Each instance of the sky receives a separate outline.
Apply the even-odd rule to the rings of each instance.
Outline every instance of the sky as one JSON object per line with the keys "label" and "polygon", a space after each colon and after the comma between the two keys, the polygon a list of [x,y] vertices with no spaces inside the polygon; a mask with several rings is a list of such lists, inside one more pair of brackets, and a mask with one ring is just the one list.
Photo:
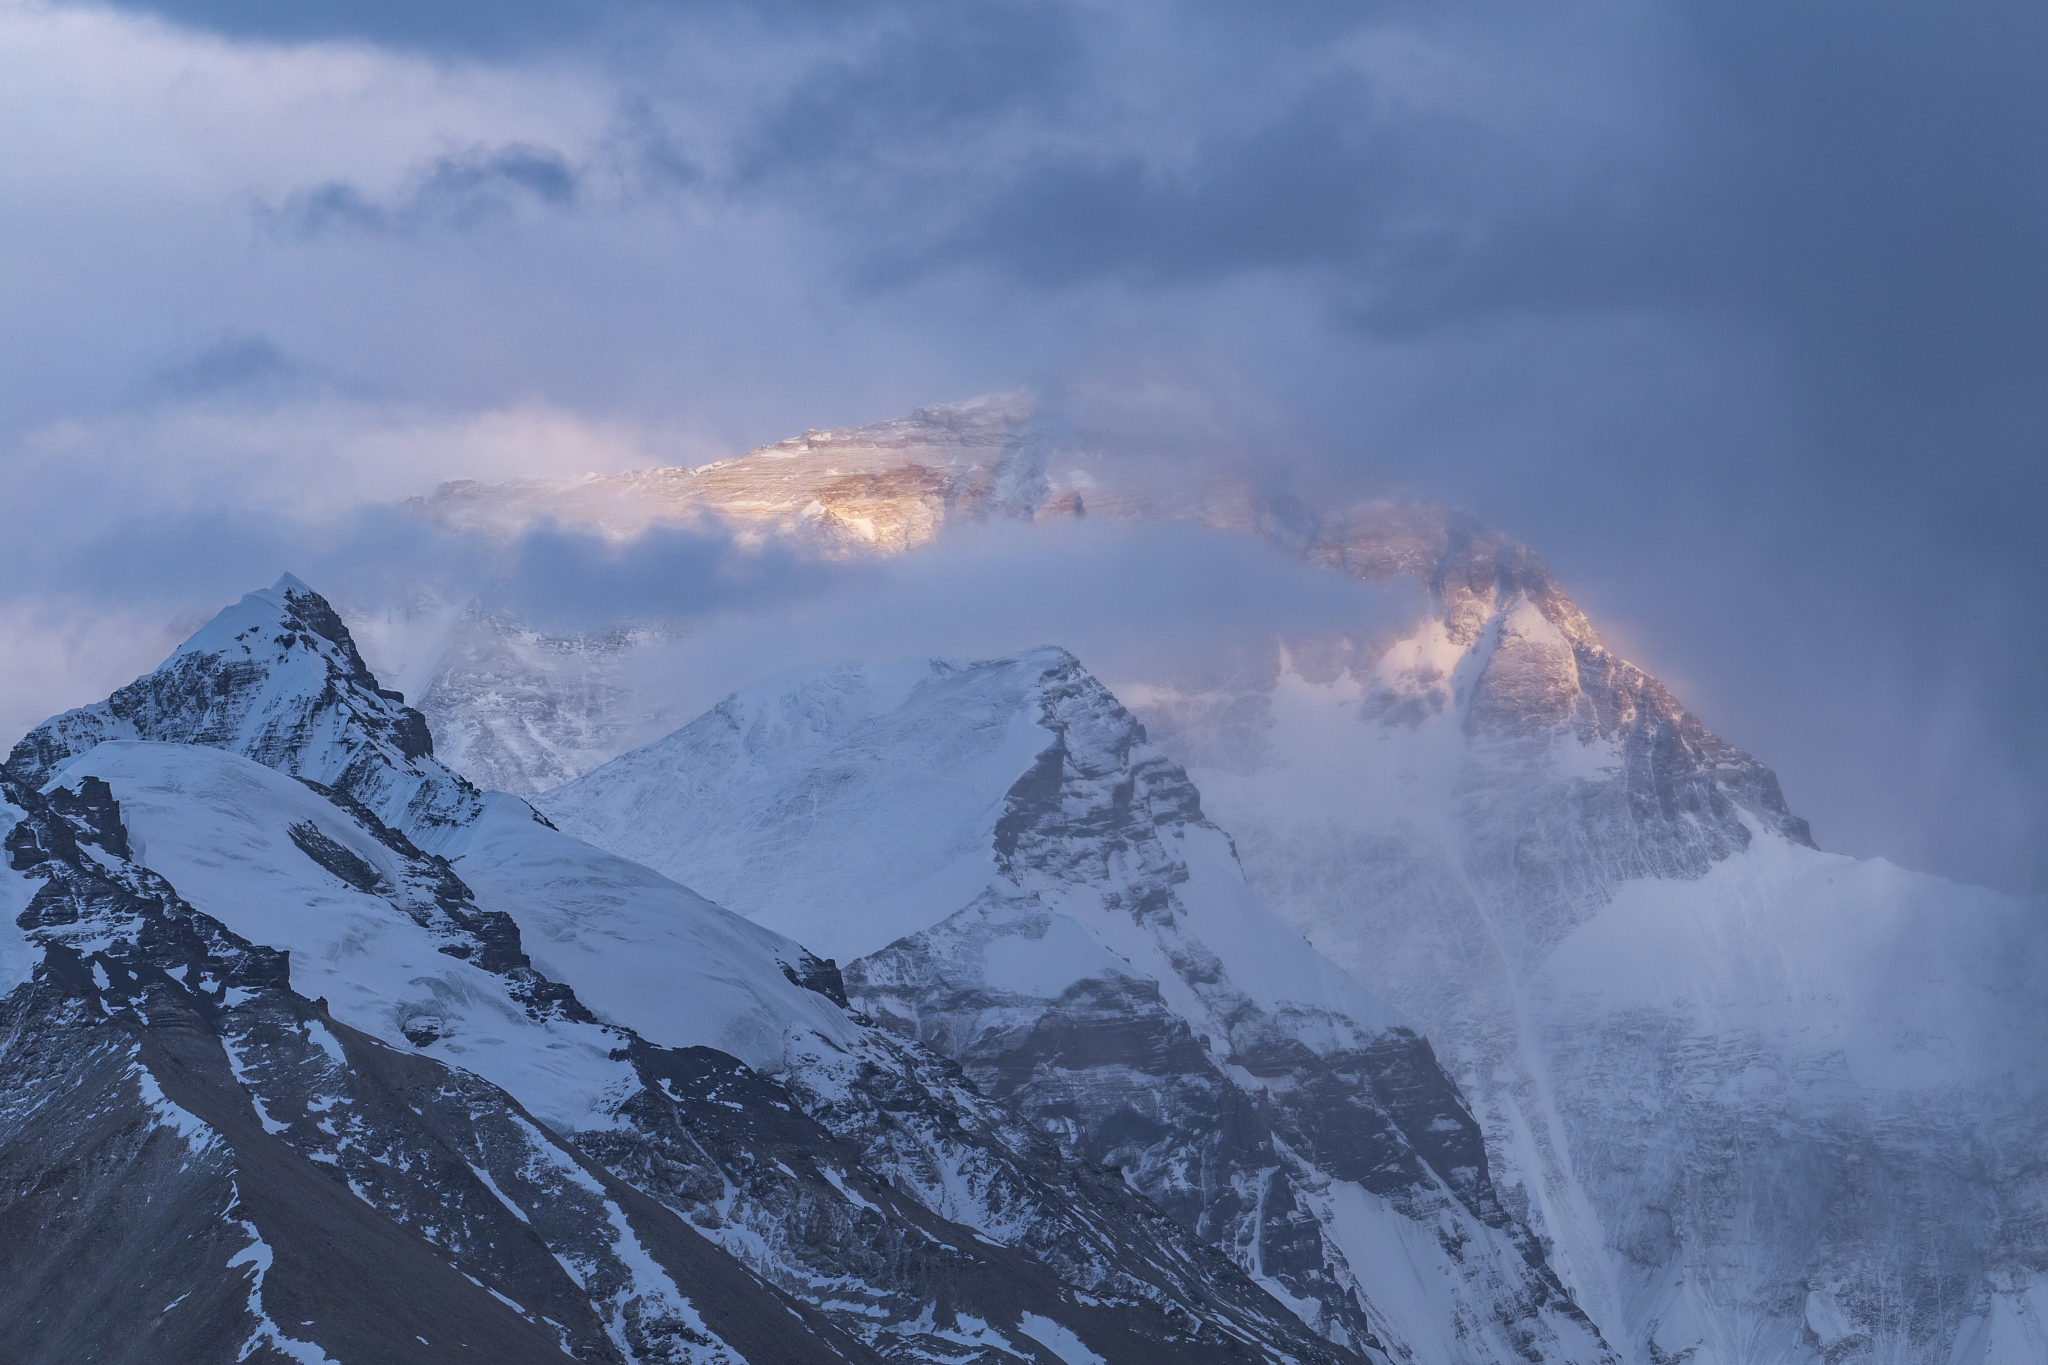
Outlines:
{"label": "sky", "polygon": [[2040,627],[2048,504],[2048,9],[2012,0],[1945,6],[1896,0],[1227,5],[1195,1],[586,0],[582,3],[190,0],[90,4],[0,0],[0,473],[0,717],[13,729],[126,681],[222,602],[275,578],[472,572],[472,549],[428,537],[394,504],[445,479],[550,476],[709,460],[792,434],[1011,388],[1107,391],[1158,413],[1186,459],[1254,459],[1364,489],[1398,486],[1466,507],[1532,545],[1622,653],[1653,671],[1716,731],[1771,763],[1822,846],[1993,885],[2048,891],[2048,644]]}

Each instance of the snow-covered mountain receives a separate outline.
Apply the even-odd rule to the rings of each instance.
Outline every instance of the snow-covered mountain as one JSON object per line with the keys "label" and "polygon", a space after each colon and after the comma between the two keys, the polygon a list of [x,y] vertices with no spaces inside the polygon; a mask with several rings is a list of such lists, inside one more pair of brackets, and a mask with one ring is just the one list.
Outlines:
{"label": "snow-covered mountain", "polygon": [[[655,622],[543,627],[467,601],[351,602],[340,620],[290,582],[112,699],[42,726],[8,763],[4,1030],[5,1320],[32,1324],[43,1356],[176,1358],[189,1342],[302,1335],[340,1358],[432,1359],[416,1304],[448,1285],[451,1320],[506,1359],[661,1357],[924,1358],[997,1348],[1043,1359],[1351,1357],[1343,1345],[1445,1361],[1510,1347],[1568,1357],[1568,1305],[1535,1300],[1550,1275],[1629,1365],[2048,1364],[2048,1083],[2048,907],[1818,851],[1767,767],[1709,734],[1659,683],[1617,657],[1528,549],[1460,514],[1403,497],[1288,496],[1242,470],[1189,475],[1076,435],[1003,398],[799,438],[715,466],[552,484],[448,486],[417,509],[446,523],[509,533],[544,517],[618,536],[693,518],[829,556],[908,555],[986,522],[1131,517],[1262,539],[1336,574],[1421,586],[1421,619],[1218,644],[1203,661],[1106,674],[1114,699],[1052,707],[1004,665],[810,671],[746,693],[759,773],[710,743],[674,791],[562,814],[661,836],[606,854],[478,786],[530,796],[667,734],[690,717],[665,676],[696,642]],[[208,1246],[195,1279],[120,1251],[131,1206],[154,1243]],[[1440,1267],[1407,1296],[1350,1293],[1341,1265]],[[349,1336],[302,1299],[360,1272],[367,1297]],[[1056,731],[1074,742],[1058,773],[1004,769]],[[1386,1157],[1405,1194],[1324,1160],[1337,1149]],[[331,1218],[295,1214],[313,1175],[355,1191]],[[1299,967],[1302,938],[1386,1005]],[[141,1321],[126,1286],[162,1284],[182,1306]],[[1356,1227],[1436,1229],[1358,1251]],[[1064,1145],[1129,1169],[1161,1210]],[[1337,1206],[1347,1185],[1380,1199],[1363,1222]],[[380,693],[363,655],[419,699]],[[982,828],[1016,788],[1024,817]],[[662,872],[762,917],[749,924]],[[1283,1292],[1324,1344],[1258,1291]],[[827,999],[851,988],[873,1027]]]}
{"label": "snow-covered mountain", "polygon": [[[1263,654],[1219,646],[1213,665],[1106,679],[1232,837],[1251,887],[1294,929],[1416,1024],[1474,1107],[1500,1199],[1536,1235],[1569,1292],[1631,1363],[2048,1361],[2048,1199],[2035,1157],[2048,1143],[2036,1056],[2046,1040],[2044,906],[1819,852],[1765,765],[1713,736],[1656,680],[1616,656],[1529,549],[1461,514],[1402,497],[1290,496],[1228,469],[1192,478],[1050,425],[1015,399],[934,408],[868,428],[812,433],[700,471],[649,471],[562,487],[449,487],[420,508],[450,523],[513,530],[544,514],[622,534],[665,518],[714,516],[753,535],[802,537],[832,554],[907,553],[977,521],[1087,517],[1159,518],[1264,539],[1338,574],[1424,586],[1427,616],[1393,636],[1360,628],[1274,641]],[[453,666],[431,677],[426,705],[439,727],[490,714],[460,699],[483,691]],[[659,683],[628,683],[600,709],[638,724],[661,708]],[[491,768],[493,782],[530,793],[593,755],[587,746],[573,763]],[[539,750],[591,723],[529,707],[519,719]],[[537,647],[513,669],[531,696],[567,700]],[[629,645],[606,655],[609,679],[628,678]]]}
{"label": "snow-covered mountain", "polygon": [[183,644],[162,667],[97,703],[53,717],[18,743],[8,765],[27,780],[47,776],[61,760],[110,739],[146,739],[227,748],[280,771],[317,781],[363,804],[428,848],[435,848],[480,813],[482,801],[476,789],[431,758],[433,744],[423,715],[403,705],[402,694],[379,688],[342,622],[327,602],[288,574],[268,592],[254,593],[222,612]]}
{"label": "snow-covered mountain", "polygon": [[2047,1149],[2048,914],[2042,905],[1815,850],[1750,764],[1716,747],[1647,684],[1630,712],[1610,655],[1563,632],[1506,584],[1468,643],[1433,630],[1394,649],[1372,670],[1313,676],[1280,663],[1261,684],[1199,692],[1166,684],[1137,701],[1202,783],[1210,810],[1236,832],[1251,879],[1319,947],[1419,1019],[1478,1109],[1511,1202],[1542,1235],[1579,1302],[1639,1361],[1971,1361],[2048,1361],[2040,1314],[2048,1197],[2034,1155]]}
{"label": "snow-covered mountain", "polygon": [[[236,1361],[872,1360],[806,1306],[769,1288],[677,1214],[624,1183],[543,1127],[512,1096],[475,1074],[358,1030],[292,985],[289,953],[238,935],[147,868],[107,783],[75,776],[40,791],[5,774],[7,954],[11,988],[0,1008],[6,1031],[0,1151],[7,1195],[0,1207],[0,1311],[10,1360]],[[212,786],[238,777],[291,802],[283,815],[327,861],[350,873],[417,859],[409,844],[384,846],[310,792],[240,758],[177,746],[126,746],[141,764],[207,752]],[[576,1064],[605,1059],[597,1026],[558,1000],[534,1018],[513,1007],[500,1018],[562,1041]],[[355,919],[340,874],[298,916]],[[412,949],[430,971],[441,946],[488,947],[456,928]]]}
{"label": "snow-covered mountain", "polygon": [[1505,1199],[1544,1239],[1555,1268],[1608,1338],[1636,1362],[2048,1361],[2041,1300],[2048,1198],[2031,1155],[2048,1148],[2038,1042],[2048,1041],[2048,907],[1817,851],[1766,767],[1708,734],[1655,680],[1615,656],[1526,550],[1447,515],[1391,510],[1319,523],[1306,544],[1335,566],[1395,563],[1431,584],[1436,613],[1404,638],[1364,655],[1298,645],[1250,671],[1119,684],[1164,748],[1185,760],[1212,816],[1234,832],[1252,884],[1321,950],[1416,1019],[1476,1107]]}
{"label": "snow-covered mountain", "polygon": [[1331,1339],[1413,1361],[1606,1360],[1609,1353],[1493,1192],[1477,1123],[1408,1023],[1294,935],[1246,886],[1227,835],[1203,817],[1199,794],[1104,687],[1063,650],[1047,649],[996,662],[829,669],[741,694],[682,730],[540,798],[563,828],[705,887],[723,903],[840,958],[853,1004],[960,1062],[984,1092],[1013,1106],[1079,1157],[1115,1165],[1191,1232],[1217,1245]]}
{"label": "snow-covered mountain", "polygon": [[223,1360],[950,1361],[1351,1360],[1109,1173],[1063,1159],[1054,1145],[967,1084],[955,1064],[847,1012],[832,964],[650,871],[554,830],[516,798],[486,796],[435,761],[424,723],[370,676],[336,615],[290,577],[227,610],[155,674],[32,732],[5,764],[4,1001],[0,1314],[18,1359]]}

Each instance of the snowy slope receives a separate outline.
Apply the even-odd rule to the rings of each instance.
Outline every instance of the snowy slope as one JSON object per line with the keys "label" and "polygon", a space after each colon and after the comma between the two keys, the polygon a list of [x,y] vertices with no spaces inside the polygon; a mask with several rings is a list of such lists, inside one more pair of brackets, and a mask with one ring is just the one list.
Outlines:
{"label": "snowy slope", "polygon": [[1425,1361],[1508,1360],[1526,1346],[1551,1359],[1603,1360],[1606,1350],[1541,1267],[1540,1253],[1494,1200],[1476,1127],[1422,1043],[1398,1015],[1290,932],[1244,883],[1227,836],[1203,818],[1198,794],[1100,684],[1063,650],[1047,649],[984,664],[919,661],[875,671],[847,665],[780,679],[731,699],[690,726],[540,799],[563,828],[678,874],[759,920],[851,961],[844,971],[854,1003],[963,1062],[978,1082],[1092,1160],[1111,1160],[1186,1225],[1220,1245],[1330,1337]]}
{"label": "snowy slope", "polygon": [[[1764,836],[1696,881],[1636,880],[1543,959],[1531,979],[1531,1008],[1564,1124],[1583,1170],[1629,1173],[1633,1199],[1618,1198],[1611,1174],[1591,1190],[1612,1243],[1617,1291],[1645,1337],[1728,1360],[1754,1351],[1909,1359],[1935,1352],[1953,1361],[2048,1359],[2048,1337],[2027,1334],[2043,1292],[2040,1223],[2048,1192],[2037,1158],[2047,1142],[2048,908],[1869,861],[1851,860]],[[1623,1099],[1654,1082],[1658,1111]]]}
{"label": "snowy slope", "polygon": [[[151,744],[110,751],[96,768],[133,764],[136,787],[154,787],[146,818],[174,822],[187,857],[240,872],[255,847],[289,846],[279,812],[327,802],[286,777],[265,783],[258,767],[314,782],[356,801],[428,854],[470,856],[470,871],[569,982],[603,984],[610,1009],[630,1028],[649,1023],[664,1046],[717,1046],[756,1066],[779,1070],[783,1033],[806,1028],[844,1039],[844,1013],[788,977],[805,951],[675,885],[547,828],[522,801],[489,798],[438,762],[422,718],[377,686],[338,617],[313,590],[287,574],[272,590],[250,594],[215,617],[156,670],[99,704],[58,715],[18,743],[8,765],[25,780],[45,782],[105,740],[149,740],[205,746],[245,757],[244,765],[211,764],[201,756],[168,756]],[[187,868],[195,894],[257,896],[254,882]],[[489,871],[506,862],[529,880],[512,889]]]}
{"label": "snowy slope", "polygon": [[[0,1115],[16,1177],[34,1187],[68,1142],[111,1142],[89,1194],[108,1209],[148,1183],[158,1147],[79,1130],[48,1082],[91,1062],[98,1020],[137,1032],[145,1059],[161,1024],[212,1086],[195,1133],[218,1121],[261,1148],[266,1172],[334,1170],[349,1190],[342,1220],[390,1243],[390,1265],[484,1237],[545,1252],[518,1274],[492,1261],[508,1302],[566,1302],[523,1321],[557,1325],[560,1350],[591,1360],[958,1359],[960,1342],[1041,1361],[1050,1339],[1111,1361],[1289,1359],[1332,1365],[1353,1358],[1320,1342],[1231,1265],[1204,1250],[1118,1183],[1062,1161],[1050,1144],[965,1084],[951,1063],[847,1015],[831,965],[658,875],[551,829],[519,800],[484,797],[439,766],[425,743],[387,744],[398,715],[319,596],[290,581],[238,604],[153,675],[29,735],[7,765],[12,866],[36,877],[6,884],[35,974],[5,998],[28,1100]],[[191,1217],[203,1228],[257,1177],[230,1161],[194,1187]],[[155,1092],[111,1072],[92,1080],[114,1120]],[[273,1239],[279,1263],[317,1250],[318,1227],[287,1217]],[[172,1256],[169,1280],[216,1294],[221,1272]],[[22,1312],[48,1313],[55,1287],[36,1279],[18,1288]],[[381,817],[374,801],[436,842],[431,853]],[[339,1341],[387,1331],[343,1313]],[[136,731],[186,736],[197,744],[125,737]],[[489,1230],[463,1209],[482,1198]],[[504,1241],[504,1219],[534,1230]]]}
{"label": "snowy slope", "polygon": [[[1063,650],[1043,649],[989,665],[917,660],[874,670],[848,665],[768,683],[728,700],[702,720],[543,797],[541,805],[557,822],[679,879],[688,877],[725,903],[835,959],[864,958],[949,916],[997,881],[1014,787],[1033,773],[1057,737],[1042,712],[1048,680],[1087,677]],[[1247,1002],[1266,1014],[1318,1015],[1343,1032],[1328,1045],[1355,1045],[1404,1021],[1286,929],[1243,884],[1225,835],[1202,820],[1190,792],[1175,854],[1189,865],[1173,938],[1071,899],[1076,888],[1015,869],[1043,902],[1084,924],[1099,944],[1077,963],[1085,976],[1105,951],[1185,995],[1176,1003],[1218,1028]],[[1205,951],[1230,961],[1232,995],[1213,1007],[1198,1000],[1210,983],[1184,980],[1169,955]],[[1156,752],[1136,755],[1135,767],[1155,766],[1172,782]],[[1047,959],[1029,970],[1058,973],[1067,969]]]}
{"label": "snowy slope", "polygon": [[604,1017],[664,1046],[714,1046],[765,1072],[783,1069],[786,1036],[810,1033],[844,1047],[857,1030],[831,999],[795,981],[814,959],[799,942],[738,917],[658,873],[538,823],[526,802],[496,792],[485,798],[485,809],[451,846],[452,864],[485,908],[500,908],[517,922],[537,968],[595,1002]]}
{"label": "snowy slope", "polygon": [[574,1133],[601,1121],[637,1085],[630,1065],[610,1059],[619,1037],[594,1023],[567,1017],[531,1017],[513,978],[442,951],[465,937],[446,919],[440,900],[466,900],[422,860],[391,846],[308,786],[236,754],[188,745],[113,740],[66,761],[49,781],[74,788],[88,775],[108,784],[136,861],[167,879],[187,902],[238,936],[290,954],[292,989],[326,1001],[333,1017],[389,1045],[468,1069],[511,1092],[555,1131]]}
{"label": "snowy slope", "polygon": [[[613,763],[549,797],[551,817],[569,833],[605,829],[604,847],[694,886],[724,904],[772,902],[776,910],[749,917],[838,960],[862,955],[955,909],[986,885],[993,872],[992,829],[1001,812],[1002,794],[1044,746],[1044,732],[1016,711],[1017,686],[987,698],[988,675],[953,673],[915,661],[887,670],[835,669],[731,699],[709,717],[642,750],[670,776],[664,784],[645,783],[640,764]],[[935,689],[977,712],[965,729],[934,729],[897,710],[910,693]],[[795,814],[848,833],[825,857]]]}
{"label": "snowy slope", "polygon": [[[82,775],[37,791],[0,769],[10,866],[38,884],[17,925],[41,952],[33,978],[0,997],[0,1180],[0,1308],[11,1358],[136,1360],[655,1361],[724,1365],[751,1359],[873,1362],[873,1356],[721,1254],[677,1212],[650,1200],[546,1132],[508,1093],[399,1041],[395,1048],[356,1030],[289,985],[288,955],[235,934],[141,864],[108,785]],[[276,924],[282,871],[247,838],[247,823],[194,862],[216,886],[252,870],[263,891],[228,898],[243,918]],[[380,864],[400,902],[418,887],[409,870],[382,862],[347,820],[300,807],[306,844],[352,874]],[[156,776],[178,755],[216,764],[204,806],[254,764],[190,746],[119,745],[103,756]],[[300,908],[365,933],[373,957],[407,953],[364,909],[323,896]],[[493,942],[444,916],[442,944],[487,953]],[[176,822],[155,821],[160,846],[178,841]]]}

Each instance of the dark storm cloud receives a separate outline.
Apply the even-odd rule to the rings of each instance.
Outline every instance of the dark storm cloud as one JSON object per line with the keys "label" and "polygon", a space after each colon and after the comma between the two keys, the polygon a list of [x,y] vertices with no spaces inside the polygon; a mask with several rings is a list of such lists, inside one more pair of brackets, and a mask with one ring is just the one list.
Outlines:
{"label": "dark storm cloud", "polygon": [[285,5],[259,0],[109,0],[114,7],[159,17],[180,25],[233,38],[278,42],[359,41],[430,55],[518,59],[576,45],[631,45],[675,24],[732,18],[833,25],[878,9],[934,13],[954,7],[937,0],[892,3],[888,0],[442,0],[429,4],[392,0],[303,0]]}
{"label": "dark storm cloud", "polygon": [[279,206],[260,209],[260,216],[275,232],[309,238],[335,232],[404,233],[432,225],[463,229],[506,219],[521,202],[556,208],[572,207],[579,191],[580,173],[556,150],[539,146],[515,144],[437,157],[414,174],[400,194],[385,200],[374,199],[349,181],[332,181],[289,193]]}
{"label": "dark storm cloud", "polygon": [[1467,324],[1490,315],[1649,308],[1753,316],[1800,342],[1841,346],[1913,369],[1915,380],[1988,389],[2039,373],[2048,288],[2039,247],[2048,224],[2048,178],[2031,172],[2048,146],[2048,85],[2037,78],[2048,43],[2048,10],[2006,3],[1952,10],[1899,4],[1701,5],[1680,12],[1690,45],[1692,101],[1652,150],[1589,139],[1546,163],[1505,129],[1438,110],[1404,109],[1371,73],[1322,74],[1264,119],[1202,131],[1192,156],[1081,144],[1021,158],[1014,173],[990,182],[963,181],[958,219],[918,257],[899,252],[899,269],[981,259],[1040,285],[1070,287],[1110,274],[1169,282],[1275,269],[1312,271],[1367,293],[1402,330]]}
{"label": "dark storm cloud", "polygon": [[118,6],[232,37],[292,42],[340,39],[363,40],[400,47],[445,52],[513,53],[588,34],[637,7],[628,0],[443,0],[429,5],[398,0],[303,0],[285,5],[259,0],[115,0]]}
{"label": "dark storm cloud", "polygon": [[1053,111],[1080,79],[1084,41],[1075,12],[1065,6],[992,0],[987,3],[910,12],[884,9],[876,26],[852,41],[853,51],[824,58],[741,134],[735,174],[743,182],[805,174],[866,176],[933,138],[957,139],[974,127],[1007,114]]}
{"label": "dark storm cloud", "polygon": [[[1319,412],[1324,463],[1468,502],[1567,564],[1590,597],[1654,627],[1652,650],[1702,680],[1708,718],[1781,765],[1827,841],[2008,885],[2048,885],[2048,728],[2032,698],[2048,669],[2043,633],[2024,628],[2048,570],[2048,208],[2048,12],[2031,5],[1698,5],[1631,61],[1682,60],[1684,93],[1646,157],[1601,132],[1549,159],[1498,125],[1399,108],[1366,75],[1327,76],[1261,123],[1211,130],[1190,156],[1087,147],[1031,158],[932,239],[877,251],[884,281],[980,262],[1033,288],[1075,294],[1104,280],[1155,291],[1279,273],[1322,282],[1331,315],[1366,342],[1443,348],[1420,390],[1445,412],[1367,444],[1342,438],[1379,399],[1303,394]],[[1630,411],[1686,368],[1712,378],[1707,391],[1647,413]]]}
{"label": "dark storm cloud", "polygon": [[1357,268],[1395,249],[1386,219],[1408,177],[1400,161],[1416,149],[1378,134],[1364,93],[1339,87],[1316,92],[1267,126],[1210,141],[1185,167],[1158,167],[1133,154],[1037,161],[998,189],[989,202],[929,249],[924,259],[900,255],[893,264],[899,272],[981,258],[998,263],[1032,284],[1070,287],[1109,274],[1155,283],[1207,278],[1261,268]]}
{"label": "dark storm cloud", "polygon": [[310,580],[344,582],[360,592],[375,583],[391,590],[419,580],[444,585],[454,592],[473,591],[489,580],[498,563],[486,542],[433,529],[399,508],[365,507],[330,516],[306,516],[228,508],[191,510],[155,515],[140,507],[98,517],[83,511],[66,519],[67,545],[56,555],[23,534],[12,535],[0,558],[7,585],[0,606],[51,598],[96,600],[161,617],[187,613],[197,604],[229,602],[291,570]]}

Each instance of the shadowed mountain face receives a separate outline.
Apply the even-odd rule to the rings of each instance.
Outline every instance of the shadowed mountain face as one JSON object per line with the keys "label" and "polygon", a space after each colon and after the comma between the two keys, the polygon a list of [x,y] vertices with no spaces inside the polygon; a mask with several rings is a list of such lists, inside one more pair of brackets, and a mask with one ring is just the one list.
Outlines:
{"label": "shadowed mountain face", "polygon": [[1073,1161],[933,1053],[848,1013],[833,966],[644,869],[558,833],[516,799],[484,796],[395,733],[405,724],[320,598],[290,579],[233,607],[160,670],[100,706],[66,714],[23,741],[5,769],[5,1102],[0,1108],[11,1345],[28,1359],[774,1361],[1351,1361],[1115,1177]]}
{"label": "shadowed mountain face", "polygon": [[[1820,853],[1766,766],[1708,733],[1661,684],[1615,655],[1529,550],[1459,514],[1408,499],[1290,495],[1225,469],[1191,479],[998,401],[931,409],[868,428],[812,433],[700,471],[649,471],[568,487],[449,488],[421,505],[433,516],[509,530],[540,514],[623,530],[670,516],[715,516],[748,535],[803,537],[830,554],[905,553],[980,521],[1107,516],[1163,520],[1275,543],[1335,573],[1420,584],[1430,606],[1410,627],[1219,646],[1203,665],[1104,679],[1232,837],[1249,883],[1287,924],[1414,1022],[1472,1106],[1501,1203],[1545,1247],[1546,1261],[1617,1349],[1634,1362],[2044,1361],[2048,1204],[2029,1154],[2048,1142],[2037,1048],[2048,976],[2042,906]],[[426,692],[428,713],[479,717],[453,668]],[[612,714],[646,714],[662,694],[644,684],[605,704]],[[533,790],[542,769],[492,768],[492,782]],[[1102,995],[1107,1020],[1142,1012],[1129,992]],[[990,1070],[987,1079],[1036,1104],[1028,1078]],[[536,696],[561,697],[539,665],[520,675]],[[1121,1152],[1141,1149],[1145,1135],[1106,1128]],[[627,676],[628,648],[608,656],[614,679]]]}
{"label": "shadowed mountain face", "polygon": [[[357,1031],[291,988],[287,954],[239,937],[138,863],[108,785],[90,777],[40,793],[6,776],[10,871],[36,887],[17,927],[44,954],[35,976],[0,1002],[9,1039],[0,1161],[8,1168],[6,1311],[13,1359],[228,1360],[252,1358],[515,1361],[786,1358],[822,1362],[873,1358],[726,1256],[674,1211],[631,1189],[532,1120],[511,1096],[471,1074]],[[573,1019],[573,998],[534,1008]]]}

